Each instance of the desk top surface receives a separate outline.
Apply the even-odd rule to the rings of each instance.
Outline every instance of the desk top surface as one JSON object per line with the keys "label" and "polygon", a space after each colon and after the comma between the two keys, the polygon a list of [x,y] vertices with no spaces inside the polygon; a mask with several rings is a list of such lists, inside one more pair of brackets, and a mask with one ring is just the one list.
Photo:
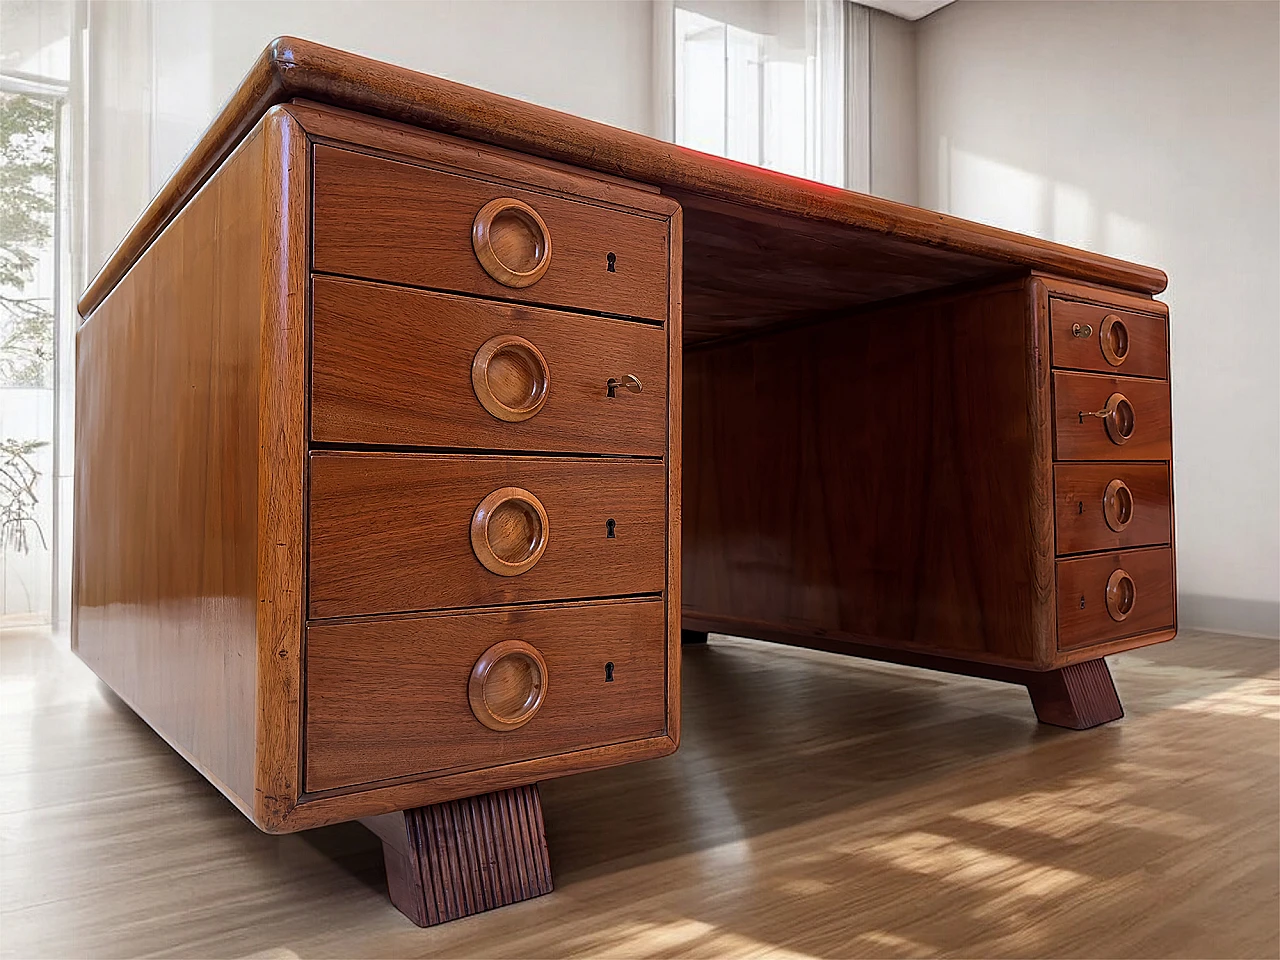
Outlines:
{"label": "desk top surface", "polygon": [[299,39],[280,37],[268,46],[205,133],[89,285],[78,304],[86,318],[196,190],[272,106],[303,98],[532,155],[658,188],[684,206],[685,340],[703,339],[818,312],[837,310],[960,283],[981,281],[1038,271],[1143,294],[1160,293],[1168,283],[1161,270],[705,154],[624,130]]}

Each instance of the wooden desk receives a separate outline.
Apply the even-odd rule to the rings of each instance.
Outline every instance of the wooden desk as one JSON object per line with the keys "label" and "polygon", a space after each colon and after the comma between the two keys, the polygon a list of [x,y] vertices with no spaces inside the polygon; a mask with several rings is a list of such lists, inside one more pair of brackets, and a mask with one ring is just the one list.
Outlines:
{"label": "wooden desk", "polygon": [[281,833],[360,817],[384,839],[392,900],[419,924],[435,923],[551,890],[537,781],[666,754],[679,745],[680,645],[719,631],[1023,683],[1041,720],[1079,729],[1122,716],[1103,655],[1171,638],[1176,631],[1166,310],[1163,272],[719,159],[295,39],[270,45],[226,108],[83,295],[77,361],[77,471],[73,643],[82,659],[261,829]]}

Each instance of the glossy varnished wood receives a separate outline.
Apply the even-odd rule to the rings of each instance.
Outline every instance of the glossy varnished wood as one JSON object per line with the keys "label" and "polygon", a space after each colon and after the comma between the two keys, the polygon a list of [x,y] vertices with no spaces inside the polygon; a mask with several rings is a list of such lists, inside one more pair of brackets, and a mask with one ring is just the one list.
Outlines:
{"label": "glossy varnished wood", "polygon": [[530,785],[365,820],[364,824],[382,840],[391,903],[420,926],[430,926],[549,893],[554,889],[538,787]]}
{"label": "glossy varnished wood", "polygon": [[[1169,543],[1171,539],[1171,475],[1168,465],[1161,463],[1060,463],[1054,467],[1055,540],[1057,553],[1061,555],[1144,545]],[[1108,486],[1115,481],[1123,482],[1131,498],[1131,517],[1121,530],[1117,530],[1108,524],[1105,503]]]}
{"label": "glossy varnished wood", "polygon": [[[306,789],[313,792],[426,774],[445,774],[588,750],[616,743],[665,737],[667,731],[664,607],[661,599],[466,613],[437,616],[310,625],[307,632]],[[475,664],[489,647],[510,637],[532,645],[546,661],[545,698],[530,721],[513,729],[494,730],[476,719],[468,699],[468,679]]]}
{"label": "glossy varnished wood", "polygon": [[[1053,411],[1055,457],[1059,460],[1170,460],[1172,455],[1170,385],[1164,381],[1081,373],[1055,372],[1053,378]],[[1109,435],[1104,418],[1094,415],[1105,410],[1110,398],[1117,394],[1121,395],[1131,404],[1133,412],[1133,434],[1125,443],[1118,443]]]}
{"label": "glossy varnished wood", "polygon": [[[1129,311],[1110,306],[1058,298],[1051,300],[1051,329],[1053,362],[1056,367],[1138,377],[1166,378],[1168,374],[1168,325],[1165,316]],[[1127,354],[1119,364],[1111,363],[1100,345],[1108,319],[1122,324],[1126,337]]]}
{"label": "glossy varnished wood", "polygon": [[283,109],[273,110],[82,327],[78,335],[76,555],[73,576],[74,643],[80,656],[163,736],[264,830],[281,829],[299,791],[302,596],[302,505],[297,495],[304,467],[305,301],[297,296],[305,268],[305,157],[300,130]]}
{"label": "glossy varnished wood", "polygon": [[196,956],[203,957],[672,956],[1130,956],[1275,958],[1280,952],[1280,745],[1280,661],[1275,642],[1183,630],[1178,642],[1112,656],[1109,667],[1125,701],[1125,719],[1079,734],[1038,723],[1018,687],[721,637],[685,653],[684,746],[669,758],[545,782],[540,789],[556,890],[547,897],[427,931],[412,926],[387,900],[381,840],[351,823],[276,838],[259,833],[67,652],[65,639],[0,630],[2,817],[0,928],[5,952],[17,957]]}
{"label": "glossy varnished wood", "polygon": [[752,624],[1008,663],[1047,666],[1055,655],[1052,639],[1052,500],[1047,433],[1048,353],[1041,349],[1025,284],[1017,283],[858,314],[686,354],[684,586],[685,618],[754,636]]}
{"label": "glossy varnished wood", "polygon": [[[1057,561],[1058,646],[1063,649],[1087,646],[1105,641],[1176,627],[1175,585],[1171,551],[1167,546],[1114,552]],[[1109,578],[1120,569],[1130,576],[1136,589],[1131,612],[1122,620],[1115,619],[1108,610],[1107,589]]]}
{"label": "glossy varnished wood", "polygon": [[[79,304],[82,315],[90,312],[269,105],[301,97],[510,149],[677,192],[769,210],[791,218],[799,231],[808,223],[824,221],[868,234],[901,239],[917,245],[913,253],[928,261],[930,249],[942,249],[976,258],[982,264],[971,280],[1002,267],[1032,268],[1146,293],[1159,293],[1168,283],[1163,272],[874,197],[847,192],[723,159],[294,38],[279,38],[268,47],[211,127],[87,289]],[[718,265],[693,261],[685,266],[692,278]]]}
{"label": "glossy varnished wood", "polygon": [[74,649],[93,670],[250,816],[254,809],[258,587],[258,396],[254,389],[262,366],[258,301],[264,282],[264,131],[259,127],[80,329],[77,340],[76,529],[73,581]]}
{"label": "glossy varnished wood", "polygon": [[[388,444],[529,451],[625,454],[664,457],[667,445],[667,331],[659,326],[344,280],[316,278],[313,289],[312,438],[319,443]],[[535,413],[518,421],[502,420],[490,413],[478,399],[472,373],[476,355],[490,339],[514,334],[529,342],[546,363],[546,395]],[[607,396],[607,380],[627,374],[637,375],[644,388],[640,394],[621,392],[614,399]]]}
{"label": "glossy varnished wood", "polygon": [[[311,617],[333,617],[521,602],[663,592],[666,581],[667,494],[665,466],[661,462],[639,460],[316,453],[311,457],[309,589]],[[510,486],[522,488],[539,498],[548,518],[545,549],[538,562],[517,576],[502,576],[485,568],[475,554],[469,535],[473,516],[481,501],[495,490]]]}
{"label": "glossy varnished wood", "polygon": [[[314,268],[318,271],[504,299],[514,299],[662,321],[667,313],[667,219],[593,205],[567,197],[534,192],[327,145],[315,146],[315,205]],[[514,287],[490,277],[473,248],[473,224],[484,206],[496,199],[522,201],[540,216],[551,240],[551,253],[543,274],[527,286]],[[518,166],[508,177],[519,177]]]}

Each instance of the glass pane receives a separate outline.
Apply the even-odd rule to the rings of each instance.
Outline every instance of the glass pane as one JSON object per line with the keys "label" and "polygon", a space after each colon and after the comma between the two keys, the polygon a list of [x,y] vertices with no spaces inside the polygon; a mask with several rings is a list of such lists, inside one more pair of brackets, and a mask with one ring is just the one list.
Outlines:
{"label": "glass pane", "polygon": [[725,155],[725,59],[726,25],[684,9],[676,8],[675,14],[676,142],[709,153]]}
{"label": "glass pane", "polygon": [[726,135],[727,142],[725,155],[733,159],[757,165],[762,164],[761,121],[761,95],[764,36],[728,25],[725,64],[728,88]]}
{"label": "glass pane", "polygon": [[0,91],[0,453],[0,615],[48,618],[51,610],[52,571],[55,293],[58,277],[55,238],[58,106],[56,100]]}
{"label": "glass pane", "polygon": [[790,174],[844,185],[844,22],[839,0],[763,0],[753,4],[700,2],[697,12],[677,5],[674,12],[675,142],[706,152]]}

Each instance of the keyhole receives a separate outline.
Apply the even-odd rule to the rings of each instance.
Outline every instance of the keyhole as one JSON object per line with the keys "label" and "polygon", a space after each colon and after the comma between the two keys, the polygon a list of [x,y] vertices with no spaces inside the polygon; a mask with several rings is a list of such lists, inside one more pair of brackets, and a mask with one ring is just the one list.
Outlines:
{"label": "keyhole", "polygon": [[605,682],[614,682],[614,666],[613,662],[607,662],[605,665]]}
{"label": "keyhole", "polygon": [[1084,505],[1082,501],[1078,503],[1078,513],[1083,515],[1084,511]]}
{"label": "keyhole", "polygon": [[616,523],[614,519],[611,518],[606,520],[606,537],[610,539],[615,538]]}
{"label": "keyhole", "polygon": [[1085,609],[1086,603],[1085,597],[1082,595],[1080,599],[1079,604],[1080,609]]}
{"label": "keyhole", "polygon": [[616,254],[612,252],[608,252],[606,257],[607,261],[607,271],[612,273],[616,272]]}

